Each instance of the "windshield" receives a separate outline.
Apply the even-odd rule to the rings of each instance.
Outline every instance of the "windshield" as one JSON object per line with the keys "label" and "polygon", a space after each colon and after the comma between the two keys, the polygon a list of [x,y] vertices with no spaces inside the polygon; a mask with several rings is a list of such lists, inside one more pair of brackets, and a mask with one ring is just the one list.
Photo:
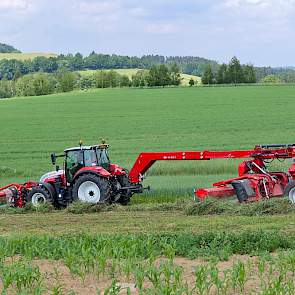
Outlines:
{"label": "windshield", "polygon": [[78,150],[76,151],[69,151],[66,158],[67,166],[70,168],[72,166],[79,164],[83,165],[83,151]]}

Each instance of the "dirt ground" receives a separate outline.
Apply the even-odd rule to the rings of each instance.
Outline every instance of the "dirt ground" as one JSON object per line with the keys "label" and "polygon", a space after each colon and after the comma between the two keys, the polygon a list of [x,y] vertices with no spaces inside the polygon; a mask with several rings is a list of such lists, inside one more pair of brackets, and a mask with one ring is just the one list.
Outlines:
{"label": "dirt ground", "polygon": [[[112,280],[107,276],[99,277],[95,274],[87,274],[83,283],[80,277],[72,275],[69,270],[62,261],[37,260],[33,260],[32,265],[38,266],[44,278],[43,285],[49,290],[47,294],[72,294],[69,292],[73,291],[78,295],[82,295],[87,294],[91,295],[98,294],[103,294],[105,289],[111,286]],[[185,258],[177,257],[174,260],[174,264],[183,268],[183,280],[187,282],[189,286],[193,286],[195,279],[194,271],[195,267],[209,263],[200,259],[190,260]],[[217,263],[218,270],[222,272],[232,268],[234,263],[239,260],[245,263],[245,264],[250,262],[255,264],[257,257],[242,256],[234,255],[227,261]],[[256,273],[252,273],[245,285],[245,290],[241,293],[238,291],[227,293],[228,294],[254,294],[259,291],[260,285],[260,282]],[[119,294],[127,294],[127,289],[129,288],[132,294],[139,294],[132,278],[128,279],[123,276],[119,277],[119,282],[116,284],[122,288]],[[147,288],[151,287],[151,282],[145,282],[143,287]],[[209,294],[216,294],[216,290],[213,286]],[[156,265],[158,265],[165,259],[156,259]],[[10,289],[8,294],[16,294],[14,290]],[[54,288],[61,293],[53,293],[52,291]],[[0,283],[0,287],[2,290],[2,283]]]}

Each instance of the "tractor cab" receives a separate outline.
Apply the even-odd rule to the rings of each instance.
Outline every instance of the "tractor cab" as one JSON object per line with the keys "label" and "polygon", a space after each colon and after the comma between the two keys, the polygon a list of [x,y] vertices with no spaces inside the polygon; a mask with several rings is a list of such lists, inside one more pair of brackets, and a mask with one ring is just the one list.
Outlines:
{"label": "tractor cab", "polygon": [[[105,170],[109,170],[110,165],[110,161],[107,150],[109,145],[103,143],[99,145],[89,146],[82,146],[82,144],[78,147],[71,148],[64,150],[65,161],[64,165],[66,180],[70,183],[73,179],[75,175],[81,168],[88,167],[92,167],[99,166],[105,169]],[[52,159],[53,165],[57,156],[53,154]]]}

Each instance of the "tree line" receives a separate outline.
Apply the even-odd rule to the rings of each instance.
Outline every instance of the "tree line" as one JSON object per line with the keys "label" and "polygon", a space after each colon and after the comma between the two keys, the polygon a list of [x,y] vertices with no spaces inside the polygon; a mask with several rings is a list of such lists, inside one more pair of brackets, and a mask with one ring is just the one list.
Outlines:
{"label": "tree line", "polygon": [[150,70],[141,70],[131,77],[131,79],[126,75],[122,75],[113,70],[99,70],[92,74],[81,74],[77,72],[72,72],[63,70],[55,73],[40,73],[29,74],[22,76],[21,72],[17,71],[12,80],[4,79],[0,80],[0,98],[8,98],[16,96],[37,96],[70,91],[75,90],[82,90],[94,88],[128,87],[154,87],[177,86],[181,84],[181,79],[180,68],[174,63],[169,67],[165,65],[153,65]]}
{"label": "tree line", "polygon": [[62,70],[67,71],[78,71],[88,69],[94,70],[107,69],[130,69],[134,68],[145,69],[151,69],[152,66],[157,65],[165,65],[169,67],[174,64],[177,63],[182,72],[189,74],[200,75],[204,72],[207,64],[209,63],[217,67],[218,63],[203,58],[195,57],[168,57],[157,55],[147,55],[140,57],[133,57],[116,55],[98,54],[93,52],[88,56],[83,57],[80,53],[74,55],[70,54],[66,55],[59,55],[56,57],[37,57],[32,60],[28,60],[4,59],[0,60],[0,80],[5,79],[12,80],[16,72],[20,72],[23,75],[39,72],[50,73],[54,73]]}
{"label": "tree line", "polygon": [[257,82],[255,69],[253,65],[241,65],[240,61],[235,57],[233,57],[228,64],[223,64],[218,67],[217,71],[214,71],[210,65],[208,65],[202,76],[202,83],[207,85],[210,84],[232,84],[251,83],[255,83]]}

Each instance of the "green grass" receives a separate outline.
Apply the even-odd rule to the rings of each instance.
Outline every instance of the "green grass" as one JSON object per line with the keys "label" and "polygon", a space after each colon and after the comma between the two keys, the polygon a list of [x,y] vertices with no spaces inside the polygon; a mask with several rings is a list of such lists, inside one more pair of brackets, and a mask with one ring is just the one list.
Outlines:
{"label": "green grass", "polygon": [[[77,290],[89,294],[84,288],[92,283],[86,280],[90,273],[107,283],[105,294],[118,294],[117,282],[146,283],[152,294],[190,294],[194,285],[200,292],[210,286],[221,294],[227,294],[227,289],[234,294],[245,294],[244,290],[269,294],[294,294],[294,257],[295,217],[294,210],[285,199],[239,206],[235,200],[229,203],[208,201],[201,204],[192,204],[192,190],[196,187],[208,187],[213,182],[235,176],[238,160],[215,160],[209,161],[155,163],[143,185],[152,185],[152,191],[141,196],[135,196],[130,207],[94,208],[73,205],[65,211],[55,211],[50,208],[41,208],[36,212],[30,208],[20,210],[0,209],[0,290],[25,294],[74,294],[66,284],[73,278],[82,284]],[[9,99],[0,101],[0,184],[38,178],[43,173],[51,169],[49,155],[52,151],[61,152],[64,148],[77,145],[80,139],[90,144],[99,142],[100,137],[106,137],[111,145],[110,154],[113,161],[129,169],[141,151],[248,149],[259,143],[294,142],[293,112],[295,105],[295,88],[291,86],[277,86],[259,87],[244,87],[149,89],[109,89],[74,92],[43,97]],[[196,285],[186,284],[186,275],[174,263],[175,255],[190,258],[200,257],[215,261],[229,259],[232,254],[258,255],[262,257],[249,261],[235,262],[228,270],[220,271],[215,264],[201,266],[198,260],[195,265],[196,269],[191,280]],[[288,163],[272,163],[274,169],[287,169]],[[44,262],[51,264],[53,275],[44,271]],[[71,272],[63,280],[58,274],[66,269]],[[160,257],[166,259],[160,263],[156,260]],[[273,257],[269,252],[276,252]]]}
{"label": "green grass", "polygon": [[[198,82],[198,84],[201,84],[201,78],[197,76],[185,74],[181,74],[181,85],[183,86],[187,86],[189,85],[189,81],[191,78]],[[141,69],[115,69],[113,70],[122,75],[126,75],[131,79],[133,75],[134,75]],[[81,70],[83,71],[78,71],[82,76],[86,76],[93,75],[98,70]]]}
{"label": "green grass", "polygon": [[3,59],[8,59],[25,60],[31,60],[35,58],[40,56],[49,58],[50,57],[55,57],[58,55],[51,53],[0,53],[0,60]]}
{"label": "green grass", "polygon": [[[52,169],[48,155],[53,151],[60,152],[65,148],[77,145],[80,139],[89,144],[98,143],[101,137],[106,137],[111,145],[110,154],[113,161],[130,169],[139,152],[146,151],[192,150],[210,149],[214,150],[227,149],[251,148],[257,143],[294,142],[292,117],[295,103],[295,88],[291,86],[263,87],[245,87],[157,89],[108,89],[85,92],[82,91],[41,97],[8,99],[0,101],[0,124],[1,128],[0,151],[0,183],[4,185],[7,181],[31,178],[37,179],[42,173]],[[213,160],[208,162],[164,162],[156,164],[150,172],[151,177],[147,179],[147,183],[161,189],[177,188],[190,190],[196,186],[208,186],[208,179],[215,181],[236,174],[237,161]]]}

